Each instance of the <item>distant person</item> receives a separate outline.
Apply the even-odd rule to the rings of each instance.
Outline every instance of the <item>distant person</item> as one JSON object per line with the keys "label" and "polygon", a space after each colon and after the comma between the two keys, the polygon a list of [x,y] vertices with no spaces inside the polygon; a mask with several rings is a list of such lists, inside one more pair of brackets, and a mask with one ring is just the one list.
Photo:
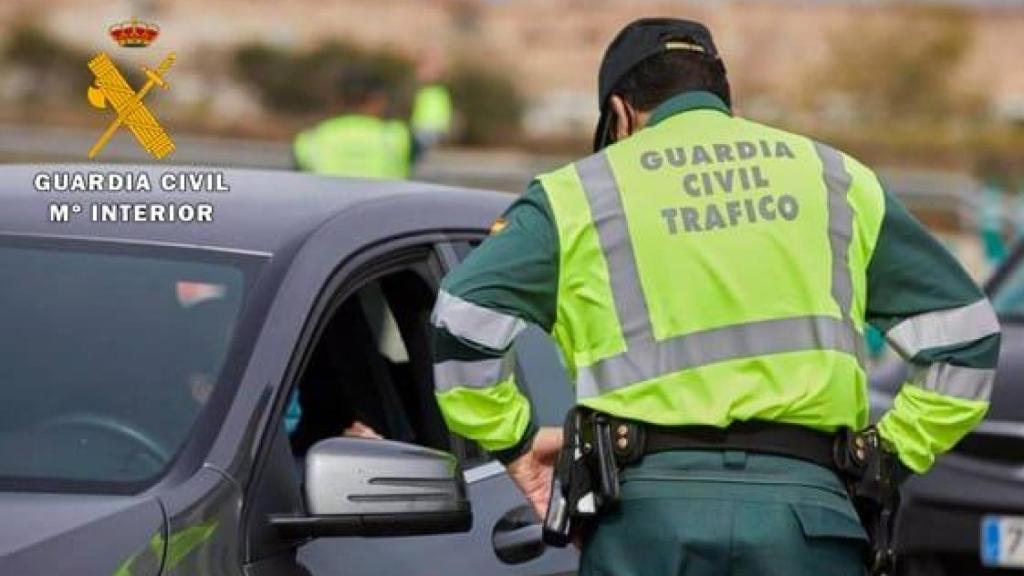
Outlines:
{"label": "distant person", "polygon": [[444,71],[441,57],[435,53],[430,53],[421,63],[417,72],[417,77],[420,87],[414,98],[411,121],[413,132],[418,144],[424,149],[433,148],[451,135],[454,112],[450,91],[441,81]]}
{"label": "distant person", "polygon": [[295,161],[298,169],[326,175],[378,179],[404,179],[408,177],[415,157],[416,149],[409,129],[403,121],[385,118],[392,104],[388,89],[380,79],[370,77],[354,78],[346,76],[338,83],[335,107],[338,115],[298,134],[294,143]]}
{"label": "distant person", "polygon": [[[357,419],[353,416],[349,415],[348,417],[339,417],[347,422],[341,431],[340,436],[370,439],[383,439],[383,437],[372,427]],[[290,436],[295,433],[298,428],[302,418],[302,409],[298,389],[290,395],[284,422],[286,434]]]}
{"label": "distant person", "polygon": [[386,438],[406,442],[419,441],[416,430],[401,408],[403,399],[395,391],[404,384],[395,380],[392,367],[408,363],[410,359],[396,318],[379,283],[372,282],[363,286],[355,295],[344,302],[324,331],[297,389],[292,392],[286,412],[284,423],[295,455],[303,455],[315,442],[328,437],[341,436],[374,439]]}

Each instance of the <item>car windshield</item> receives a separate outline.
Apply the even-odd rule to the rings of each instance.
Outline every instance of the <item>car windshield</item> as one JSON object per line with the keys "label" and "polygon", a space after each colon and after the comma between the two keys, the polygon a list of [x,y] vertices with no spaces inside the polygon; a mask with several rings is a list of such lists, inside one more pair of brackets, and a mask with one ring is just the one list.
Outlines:
{"label": "car windshield", "polygon": [[1006,272],[1002,280],[998,282],[991,297],[993,305],[1001,319],[1024,320],[1024,266],[1021,265],[1024,258],[1018,257],[1010,261],[1011,268]]}
{"label": "car windshield", "polygon": [[219,379],[245,294],[244,268],[221,257],[204,259],[194,256],[205,251],[178,249],[171,255],[166,250],[106,247],[101,249],[6,242],[0,244],[0,421],[0,480],[30,489],[40,487],[111,486],[113,490],[154,480],[179,450]]}

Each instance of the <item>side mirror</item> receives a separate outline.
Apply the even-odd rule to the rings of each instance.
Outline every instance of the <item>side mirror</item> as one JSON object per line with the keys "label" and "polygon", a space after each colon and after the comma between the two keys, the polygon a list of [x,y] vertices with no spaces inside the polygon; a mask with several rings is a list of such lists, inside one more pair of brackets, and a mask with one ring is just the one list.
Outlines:
{"label": "side mirror", "polygon": [[306,457],[305,495],[307,516],[273,516],[270,522],[287,535],[303,537],[348,536],[397,536],[467,532],[473,522],[461,468],[452,454],[394,441],[338,437],[323,440],[312,447]]}

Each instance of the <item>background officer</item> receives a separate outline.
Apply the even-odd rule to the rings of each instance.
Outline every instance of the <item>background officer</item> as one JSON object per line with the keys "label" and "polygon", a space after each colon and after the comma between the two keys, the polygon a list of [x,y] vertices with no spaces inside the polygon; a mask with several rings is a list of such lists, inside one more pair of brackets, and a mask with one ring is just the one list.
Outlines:
{"label": "background officer", "polygon": [[404,122],[386,118],[392,103],[387,89],[382,80],[371,74],[364,74],[357,77],[343,76],[338,82],[335,107],[338,111],[338,115],[298,134],[294,142],[294,154],[298,169],[327,175],[383,179],[404,179],[408,177],[416,151],[410,130]]}
{"label": "background officer", "polygon": [[444,70],[442,55],[436,52],[428,52],[420,63],[417,69],[417,80],[420,86],[414,96],[410,123],[418,145],[425,151],[434,148],[451,135],[453,125],[454,111],[451,92],[442,81]]}
{"label": "background officer", "polygon": [[[575,380],[579,403],[601,412],[644,423],[658,439],[639,463],[622,471],[622,502],[603,516],[583,547],[581,573],[653,576],[663,574],[862,574],[865,533],[827,457],[814,456],[840,427],[864,429],[869,419],[863,331],[870,322],[912,366],[910,378],[877,426],[885,446],[908,468],[920,474],[980,421],[986,411],[999,345],[999,327],[988,301],[964,271],[860,162],[821,143],[733,116],[725,70],[706,27],[693,22],[659,19],[634,22],[616,37],[603,59],[599,80],[601,114],[594,155],[539,177],[503,216],[502,226],[444,281],[434,314],[437,398],[450,429],[476,441],[498,457],[541,515],[549,497],[550,464],[560,442],[557,432],[536,432],[528,399],[517,389],[508,350],[527,322],[551,331]],[[707,429],[716,429],[719,449],[700,445]]]}

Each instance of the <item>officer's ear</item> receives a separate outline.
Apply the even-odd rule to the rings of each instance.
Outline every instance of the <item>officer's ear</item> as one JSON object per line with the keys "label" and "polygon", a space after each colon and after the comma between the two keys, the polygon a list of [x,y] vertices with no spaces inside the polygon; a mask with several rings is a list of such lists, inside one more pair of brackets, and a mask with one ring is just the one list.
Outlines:
{"label": "officer's ear", "polygon": [[613,115],[611,130],[614,141],[620,141],[630,136],[641,129],[646,122],[648,115],[638,111],[632,105],[619,95],[613,94],[610,98],[610,108]]}
{"label": "officer's ear", "polygon": [[614,141],[620,141],[631,135],[633,131],[633,120],[635,116],[630,106],[620,95],[614,94],[610,98],[610,109],[613,115],[612,121],[611,132]]}

